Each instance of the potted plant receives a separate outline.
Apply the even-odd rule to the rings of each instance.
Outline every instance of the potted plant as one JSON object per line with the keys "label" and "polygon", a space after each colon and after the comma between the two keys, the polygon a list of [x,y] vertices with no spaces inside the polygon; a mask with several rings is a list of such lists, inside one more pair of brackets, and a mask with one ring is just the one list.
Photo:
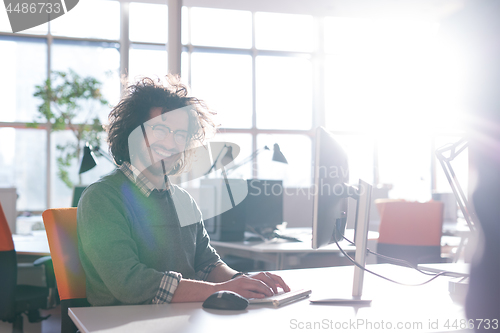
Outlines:
{"label": "potted plant", "polygon": [[[77,141],[57,146],[58,155],[56,160],[58,177],[70,188],[74,186],[68,171],[72,162],[80,157],[80,153],[87,142],[93,146],[99,146],[104,129],[98,117],[98,106],[107,105],[107,101],[102,95],[101,91],[102,83],[94,77],[82,77],[70,68],[67,72],[61,71],[54,71],[44,83],[35,87],[34,96],[43,99],[38,109],[39,113],[31,126],[36,128],[40,122],[46,123],[51,131],[56,131],[68,129],[72,132]],[[78,181],[81,185],[81,175]]]}

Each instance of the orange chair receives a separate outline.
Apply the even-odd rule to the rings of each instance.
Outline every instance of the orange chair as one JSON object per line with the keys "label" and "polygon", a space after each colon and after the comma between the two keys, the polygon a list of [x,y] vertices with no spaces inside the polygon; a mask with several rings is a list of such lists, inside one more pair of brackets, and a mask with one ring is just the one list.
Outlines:
{"label": "orange chair", "polygon": [[62,208],[58,209],[49,209],[44,211],[42,215],[49,243],[59,295],[61,300],[61,333],[77,332],[77,328],[68,316],[68,307],[75,307],[90,306],[86,298],[86,280],[83,268],[79,258],[77,238],[77,208]]}
{"label": "orange chair", "polygon": [[[441,256],[441,243],[443,216],[443,203],[438,201],[431,201],[423,203],[417,202],[411,202],[403,200],[377,199],[375,203],[378,209],[380,216],[379,236],[377,246],[377,252],[387,256],[408,261],[414,265],[421,263],[440,262],[445,261]],[[390,262],[382,258],[378,258],[378,262]]]}
{"label": "orange chair", "polygon": [[45,269],[46,286],[21,285],[17,285],[17,274],[18,270],[17,257],[11,232],[1,205],[0,203],[0,320],[13,324],[13,332],[23,332],[23,314],[27,315],[30,323],[39,322],[48,318],[40,315],[39,309],[46,309],[52,306],[52,297],[55,285],[52,268],[52,262],[48,256],[37,259],[33,264],[35,266],[44,265]]}

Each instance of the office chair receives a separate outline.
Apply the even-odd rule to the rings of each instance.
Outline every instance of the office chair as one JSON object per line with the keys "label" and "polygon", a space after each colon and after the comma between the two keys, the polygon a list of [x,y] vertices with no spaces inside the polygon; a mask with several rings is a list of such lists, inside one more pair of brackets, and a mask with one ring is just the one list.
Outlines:
{"label": "office chair", "polygon": [[11,232],[1,205],[0,203],[0,320],[13,324],[13,332],[23,332],[23,314],[27,315],[29,322],[33,323],[42,321],[50,316],[42,317],[39,310],[51,307],[50,296],[54,294],[55,284],[52,268],[52,264],[50,256],[43,257],[38,259],[33,263],[35,266],[44,265],[46,278],[46,287],[27,285],[17,285],[17,259]]}
{"label": "office chair", "polygon": [[82,194],[86,187],[87,186],[74,186],[72,200],[72,206],[70,207],[77,207],[78,205],[79,200]]}
{"label": "office chair", "polygon": [[79,307],[90,306],[86,298],[86,280],[83,268],[81,264],[78,251],[77,236],[77,208],[61,208],[59,209],[49,209],[44,211],[42,215],[49,243],[59,295],[61,300],[61,333],[73,333],[77,332],[77,328],[69,317],[68,312],[68,307]]}
{"label": "office chair", "polygon": [[[447,261],[441,255],[441,242],[443,218],[443,203],[438,201],[432,201],[423,203],[417,202],[411,202],[403,200],[378,199],[374,200],[380,215],[379,236],[377,246],[377,252],[383,255],[407,261],[414,265],[422,263],[437,263]],[[377,262],[382,263],[391,262],[383,258],[378,257]]]}

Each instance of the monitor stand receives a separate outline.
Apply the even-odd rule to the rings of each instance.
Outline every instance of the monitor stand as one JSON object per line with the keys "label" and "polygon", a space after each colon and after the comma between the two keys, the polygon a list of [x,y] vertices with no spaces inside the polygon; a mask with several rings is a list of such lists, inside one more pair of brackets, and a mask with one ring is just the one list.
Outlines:
{"label": "monitor stand", "polygon": [[362,298],[362,294],[364,273],[364,269],[366,261],[367,243],[369,223],[369,218],[371,199],[372,186],[366,182],[360,179],[357,200],[356,218],[355,227],[355,244],[356,248],[355,255],[355,261],[357,264],[354,268],[354,272],[352,298],[337,298],[311,299],[310,302],[314,304],[352,305],[356,306],[369,305],[372,300],[364,299]]}

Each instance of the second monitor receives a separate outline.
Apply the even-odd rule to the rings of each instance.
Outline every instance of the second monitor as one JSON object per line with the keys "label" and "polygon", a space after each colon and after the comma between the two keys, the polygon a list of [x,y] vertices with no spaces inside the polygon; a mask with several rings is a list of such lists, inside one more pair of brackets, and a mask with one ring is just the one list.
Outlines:
{"label": "second monitor", "polygon": [[223,179],[203,179],[201,183],[201,193],[200,208],[205,216],[214,216],[204,220],[205,226],[212,240],[223,241],[240,241],[244,239],[244,231],[247,230],[264,236],[272,234],[278,225],[283,222],[283,189],[281,180],[273,180],[251,179],[247,180],[239,179],[229,179],[230,184],[236,184],[241,183],[247,185],[248,193],[245,198],[233,208],[228,207],[228,193]]}

